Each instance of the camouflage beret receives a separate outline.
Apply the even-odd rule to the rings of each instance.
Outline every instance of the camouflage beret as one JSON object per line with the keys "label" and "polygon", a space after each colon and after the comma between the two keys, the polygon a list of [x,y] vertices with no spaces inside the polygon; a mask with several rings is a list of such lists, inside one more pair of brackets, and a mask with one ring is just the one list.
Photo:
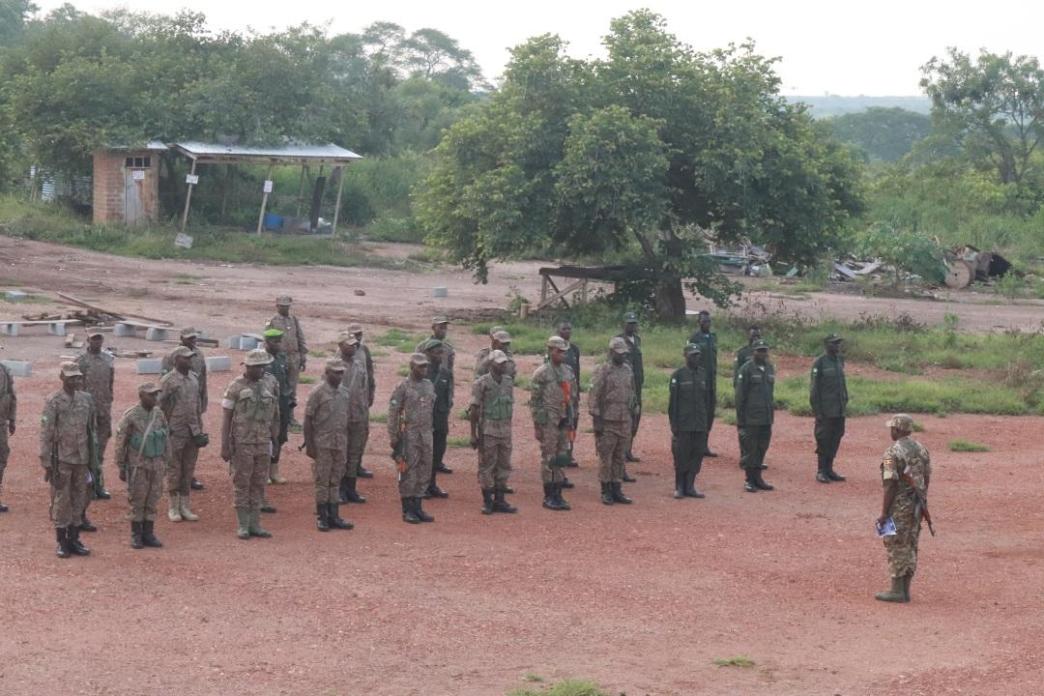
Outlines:
{"label": "camouflage beret", "polygon": [[78,364],[75,362],[62,362],[60,366],[61,372],[61,376],[68,377],[83,376]]}
{"label": "camouflage beret", "polygon": [[895,428],[905,432],[913,432],[913,420],[911,416],[906,414],[895,414],[886,421],[886,426],[890,428]]}
{"label": "camouflage beret", "polygon": [[427,357],[424,353],[413,353],[410,358],[410,365],[413,366],[426,365],[431,364]]}
{"label": "camouflage beret", "polygon": [[153,382],[146,382],[139,385],[138,390],[138,395],[149,394],[153,394],[158,393],[162,390],[158,385]]}
{"label": "camouflage beret", "polygon": [[184,327],[180,332],[180,338],[188,338],[197,337],[200,335],[198,330],[193,327]]}
{"label": "camouflage beret", "polygon": [[197,354],[190,348],[186,346],[179,346],[172,351],[173,357],[191,357]]}
{"label": "camouflage beret", "polygon": [[362,325],[358,323],[352,323],[347,326],[347,332],[353,334],[362,333],[363,329]]}
{"label": "camouflage beret", "polygon": [[505,330],[499,330],[491,337],[499,343],[510,343],[512,340],[511,335]]}
{"label": "camouflage beret", "polygon": [[444,342],[438,339],[430,338],[421,343],[421,344],[418,348],[420,352],[427,352],[445,346]]}
{"label": "camouflage beret", "polygon": [[489,354],[489,358],[491,362],[498,364],[506,363],[510,360],[507,355],[503,351],[499,350],[494,350]]}
{"label": "camouflage beret", "polygon": [[569,344],[564,339],[556,335],[548,338],[545,345],[549,348],[564,350],[568,350]]}
{"label": "camouflage beret", "polygon": [[450,319],[444,315],[436,315],[432,320],[432,326],[443,324],[447,324],[450,323]]}
{"label": "camouflage beret", "polygon": [[630,353],[630,348],[625,340],[619,337],[612,337],[609,342],[609,350],[618,353]]}
{"label": "camouflage beret", "polygon": [[292,297],[285,295],[277,297],[276,302],[276,306],[290,306],[292,303]]}
{"label": "camouflage beret", "polygon": [[247,366],[262,366],[270,364],[273,360],[272,356],[264,349],[255,349],[248,352],[243,364]]}
{"label": "camouflage beret", "polygon": [[339,333],[337,338],[338,344],[358,345],[359,341],[355,334],[348,331],[344,331]]}
{"label": "camouflage beret", "polygon": [[346,363],[341,360],[337,358],[331,358],[326,361],[325,366],[326,369],[336,372],[344,372],[347,368]]}

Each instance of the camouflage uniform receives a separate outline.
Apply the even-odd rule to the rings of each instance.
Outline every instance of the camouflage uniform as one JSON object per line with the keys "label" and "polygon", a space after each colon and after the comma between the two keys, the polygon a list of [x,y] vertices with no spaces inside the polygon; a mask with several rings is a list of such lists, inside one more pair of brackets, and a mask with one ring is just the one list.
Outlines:
{"label": "camouflage uniform", "polygon": [[572,370],[565,364],[556,367],[550,361],[538,367],[534,373],[531,382],[530,410],[540,444],[542,481],[546,484],[559,484],[565,479],[561,466],[552,466],[552,461],[561,455],[568,455],[569,447],[568,434],[572,418],[572,404],[566,402],[563,390],[563,383],[572,385],[573,379]]}
{"label": "camouflage uniform", "polygon": [[[10,452],[8,439],[9,435],[9,423],[14,423],[16,419],[17,403],[14,381],[7,367],[0,363],[0,494],[2,494],[2,487],[5,469],[8,463]],[[2,511],[2,505],[0,505],[0,511]]]}
{"label": "camouflage uniform", "polygon": [[317,505],[339,505],[339,485],[344,473],[350,439],[349,432],[349,422],[350,402],[349,391],[342,386],[334,389],[325,380],[313,388],[306,403],[305,418],[310,427],[316,457],[313,462],[313,476],[315,484],[315,500]]}
{"label": "camouflage uniform", "polygon": [[285,317],[278,313],[267,322],[268,328],[275,328],[283,331],[282,348],[286,355],[286,368],[289,392],[291,396],[296,396],[297,387],[301,370],[301,362],[306,359],[308,352],[306,341],[298,319],[294,314]]}
{"label": "camouflage uniform", "polygon": [[254,382],[242,376],[232,381],[223,394],[222,407],[232,413],[231,436],[231,471],[233,482],[234,507],[238,513],[249,514],[253,521],[257,519],[264,495],[274,441],[277,437],[280,420],[280,412],[278,388],[273,378],[265,376]]}
{"label": "camouflage uniform", "polygon": [[480,487],[485,490],[503,490],[507,485],[511,470],[513,398],[514,382],[512,377],[505,373],[499,382],[488,372],[473,382],[470,407],[479,414],[479,456],[478,479]]}
{"label": "camouflage uniform", "polygon": [[51,516],[57,529],[80,525],[87,500],[87,484],[95,438],[96,423],[94,402],[90,395],[83,391],[77,391],[71,396],[63,389],[52,394],[46,399],[41,421],[40,444],[41,465],[50,471],[50,481],[53,493]]}
{"label": "camouflage uniform", "polygon": [[86,351],[78,357],[77,363],[84,377],[84,389],[94,400],[96,423],[97,452],[96,469],[91,472],[93,479],[93,496],[97,497],[105,489],[103,467],[105,452],[108,442],[112,435],[112,415],[114,372],[113,356],[104,350],[96,354]]}
{"label": "camouflage uniform", "polygon": [[368,364],[367,353],[362,350],[360,345],[351,359],[347,360],[342,357],[347,366],[340,388],[344,391],[348,400],[347,424],[346,465],[344,475],[348,478],[353,479],[358,477],[369,434],[369,406],[373,391],[369,375],[372,363]]}
{"label": "camouflage uniform", "polygon": [[160,381],[161,391],[158,404],[165,416],[168,424],[171,452],[166,473],[167,492],[173,495],[189,497],[199,450],[194,437],[203,433],[198,379],[191,369],[185,376],[175,369],[164,376]]}
{"label": "camouflage uniform", "polygon": [[921,517],[914,491],[910,484],[900,479],[901,474],[909,474],[917,490],[926,501],[928,484],[931,474],[930,456],[928,450],[907,435],[896,441],[886,450],[880,467],[883,485],[887,486],[896,480],[898,488],[890,513],[896,528],[896,535],[882,538],[887,553],[891,576],[896,579],[916,573],[918,540],[921,527]]}
{"label": "camouflage uniform", "polygon": [[600,433],[595,433],[597,451],[599,458],[599,482],[604,483],[620,483],[623,479],[626,453],[629,447],[633,429],[633,419],[637,417],[636,381],[631,366],[626,362],[619,365],[608,362],[598,366],[593,374],[591,390],[588,399],[588,410],[593,419],[600,419],[602,428]]}
{"label": "camouflage uniform", "polygon": [[399,384],[393,392],[390,399],[387,423],[390,441],[394,449],[397,445],[405,459],[406,471],[400,472],[398,487],[401,498],[419,498],[424,495],[430,483],[433,460],[433,414],[435,398],[435,388],[429,379],[414,380],[411,376]]}
{"label": "camouflage uniform", "polygon": [[[490,355],[494,349],[490,347],[486,347],[479,351],[476,355],[475,378],[477,379],[489,373]],[[499,348],[509,359],[504,374],[514,379],[517,373],[517,368],[510,350]]]}
{"label": "camouflage uniform", "polygon": [[[199,392],[200,408],[201,413],[206,413],[208,406],[208,399],[207,384],[208,374],[205,356],[203,352],[197,347],[192,349],[195,353],[190,359],[190,371],[196,378]],[[174,354],[180,346],[164,356],[161,371],[165,375],[175,370],[174,363]]]}
{"label": "camouflage uniform", "polygon": [[149,411],[139,404],[127,410],[118,423],[114,448],[114,457],[121,474],[125,474],[127,483],[129,504],[128,519],[134,522],[153,521],[156,517],[157,504],[164,489],[164,474],[172,453],[167,419],[158,405]]}

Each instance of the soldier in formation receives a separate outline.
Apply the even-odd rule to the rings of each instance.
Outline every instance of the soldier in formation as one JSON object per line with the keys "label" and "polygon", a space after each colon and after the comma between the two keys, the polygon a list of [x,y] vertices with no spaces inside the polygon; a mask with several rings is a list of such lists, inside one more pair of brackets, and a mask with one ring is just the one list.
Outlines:
{"label": "soldier in formation", "polygon": [[277,329],[282,332],[282,350],[286,355],[286,368],[290,394],[292,398],[291,411],[287,417],[288,422],[293,422],[292,406],[296,404],[296,394],[300,373],[306,369],[308,350],[304,333],[296,315],[291,314],[292,298],[284,295],[277,298],[276,303],[276,313],[269,321],[267,327]]}
{"label": "soldier in formation", "polygon": [[[369,409],[373,407],[376,387],[374,363],[370,349],[364,341],[364,331],[362,325],[357,323],[348,324],[347,332],[353,335],[358,341],[358,347],[357,352],[361,354],[366,366],[368,391],[366,429],[365,439],[368,440],[369,429]],[[357,468],[357,478],[373,478],[373,473],[362,464],[361,455]],[[362,444],[364,450],[366,442]]]}
{"label": "soldier in formation", "polygon": [[159,405],[167,421],[171,450],[166,473],[166,481],[169,500],[168,519],[173,522],[196,521],[200,518],[193,511],[190,504],[191,488],[200,448],[209,442],[209,438],[204,432],[202,420],[202,405],[197,374],[191,367],[196,352],[184,344],[172,351],[173,369],[165,374],[160,382],[161,393]]}
{"label": "soldier in formation", "polygon": [[492,353],[499,350],[508,358],[505,368],[506,372],[513,380],[516,375],[516,367],[511,350],[511,335],[505,330],[497,326],[495,331],[491,335],[491,346],[480,350],[476,357],[475,375],[476,379],[483,376],[490,371],[490,363]]}
{"label": "soldier in formation", "polygon": [[447,363],[445,343],[432,337],[423,344],[423,352],[428,360],[427,379],[432,383],[435,394],[432,422],[433,426],[433,463],[429,484],[424,494],[424,498],[446,498],[450,495],[437,485],[437,473],[448,469],[442,464],[447,449],[449,426],[449,419],[453,403],[453,377]]}
{"label": "soldier in formation", "polygon": [[[4,473],[7,466],[10,453],[8,437],[15,435],[16,429],[17,399],[15,390],[14,379],[6,366],[0,363],[0,495],[2,495]],[[0,513],[8,512],[8,507],[0,501]]]}
{"label": "soldier in formation", "polygon": [[563,468],[569,459],[569,444],[573,419],[571,390],[573,382],[572,370],[563,362],[569,344],[556,334],[546,341],[548,361],[537,368],[532,377],[530,407],[535,437],[540,444],[541,464],[541,476],[544,488],[543,507],[557,511],[571,510],[570,504],[561,496],[565,480]]}
{"label": "soldier in formation", "polygon": [[265,377],[265,367],[274,360],[266,349],[254,349],[245,357],[243,374],[228,385],[222,399],[223,417],[221,447],[221,458],[230,464],[233,487],[233,502],[237,520],[237,536],[241,539],[248,539],[253,536],[266,538],[272,535],[260,525],[261,506],[268,478],[273,442],[278,436],[280,424],[279,392],[274,380]]}
{"label": "soldier in formation", "polygon": [[161,386],[148,381],[138,387],[139,404],[132,407],[123,414],[117,426],[114,450],[114,456],[119,472],[119,479],[127,483],[131,532],[130,548],[159,547],[163,545],[155,535],[154,528],[158,504],[164,488],[164,478],[172,452],[167,420],[161,408],[157,407]]}
{"label": "soldier in formation", "polygon": [[339,514],[339,485],[344,475],[345,466],[348,461],[350,396],[348,390],[342,389],[343,379],[347,366],[340,358],[332,358],[326,362],[323,381],[312,390],[306,404],[303,428],[304,443],[307,456],[313,460],[313,476],[315,487],[316,515],[316,528],[323,533],[335,529],[352,529],[354,524],[341,518]]}
{"label": "soldier in formation", "polygon": [[695,488],[695,479],[701,470],[706,444],[708,422],[707,413],[707,376],[703,371],[700,345],[689,343],[684,350],[685,366],[675,371],[670,378],[668,416],[672,435],[671,448],[674,463],[675,477],[674,498],[679,499],[688,497],[697,498],[706,497]]}
{"label": "soldier in formation", "polygon": [[[208,406],[208,390],[207,383],[208,373],[205,354],[198,346],[198,338],[201,334],[195,327],[184,327],[179,334],[180,345],[169,352],[163,359],[161,372],[165,375],[175,369],[175,354],[181,346],[191,350],[193,354],[190,360],[190,370],[196,377],[199,390],[200,414],[206,413]],[[201,491],[205,489],[204,484],[197,479],[193,472],[190,484],[190,490]]]}
{"label": "soldier in formation", "polygon": [[592,385],[588,400],[588,409],[592,418],[599,463],[599,479],[601,487],[601,501],[608,506],[617,503],[628,504],[633,501],[622,493],[625,454],[630,444],[633,431],[633,422],[638,416],[639,405],[636,395],[636,383],[628,357],[633,349],[622,337],[613,337],[609,343],[609,359],[597,367],[592,377]]}
{"label": "soldier in formation", "polygon": [[736,378],[738,376],[739,370],[745,363],[753,357],[754,348],[753,344],[762,338],[761,330],[758,325],[752,325],[748,330],[748,343],[744,345],[736,351],[733,368],[733,386],[735,386]]}
{"label": "soldier in formation", "polygon": [[834,333],[825,338],[825,352],[816,359],[811,369],[810,386],[810,405],[815,416],[814,435],[818,460],[816,479],[819,483],[843,482],[846,478],[834,470],[834,462],[845,430],[848,395],[844,369],[844,359],[841,353],[842,338]]}
{"label": "soldier in formation", "polygon": [[907,414],[896,414],[886,422],[893,443],[885,452],[880,469],[884,488],[881,513],[876,523],[881,529],[890,518],[896,527],[894,534],[884,536],[883,540],[887,555],[891,579],[891,588],[874,596],[880,601],[906,603],[910,601],[910,586],[917,567],[917,550],[922,518],[926,513],[927,496],[931,475],[930,455],[927,449],[911,437],[913,430],[913,419]]}
{"label": "soldier in formation", "polygon": [[79,541],[88,488],[89,471],[97,466],[95,401],[83,389],[83,375],[77,362],[62,362],[60,370],[62,388],[46,399],[41,419],[40,442],[40,460],[51,489],[51,504],[50,515],[56,531],[57,556],[64,559],[72,555],[89,556],[90,550]]}
{"label": "soldier in formation", "polygon": [[[416,353],[426,353],[426,346],[434,345],[431,341],[437,341],[441,347],[442,356],[438,368],[446,371],[449,381],[447,387],[451,395],[454,387],[455,349],[447,339],[450,319],[444,315],[439,315],[432,318],[432,335],[416,347]],[[444,463],[442,454],[439,453],[439,444],[436,440],[435,446],[436,456],[434,466],[434,473],[452,474],[452,470]],[[431,372],[437,368],[431,367],[429,371],[429,379],[435,379]]]}
{"label": "soldier in formation", "polygon": [[369,433],[369,408],[373,392],[370,382],[365,353],[361,352],[358,338],[354,333],[342,332],[338,337],[338,347],[340,359],[344,364],[340,386],[347,399],[345,465],[342,469],[342,475],[338,489],[338,500],[343,503],[365,503],[367,499],[356,491],[363,456]]}
{"label": "soldier in formation", "polygon": [[753,358],[741,367],[736,379],[735,393],[736,423],[742,454],[740,464],[746,475],[745,491],[753,493],[774,490],[773,486],[765,482],[761,472],[765,468],[764,459],[770,445],[774,418],[774,394],[775,370],[768,358],[768,345],[762,339],[754,344]]}
{"label": "soldier in formation", "polygon": [[94,400],[96,423],[96,438],[97,456],[92,459],[92,468],[90,472],[90,483],[80,525],[81,531],[92,532],[97,530],[86,515],[92,499],[110,499],[111,495],[107,490],[104,483],[103,463],[106,448],[112,433],[112,413],[114,374],[113,356],[102,349],[105,335],[94,328],[87,332],[87,346],[77,360],[83,379],[85,392]]}
{"label": "soldier in formation", "polygon": [[387,425],[392,452],[398,471],[398,485],[402,506],[403,520],[408,523],[434,522],[434,518],[422,509],[422,500],[430,483],[433,458],[432,442],[435,387],[427,377],[429,359],[425,353],[414,353],[410,359],[410,375],[394,389],[389,402]]}
{"label": "soldier in formation", "polygon": [[689,343],[700,346],[704,373],[707,377],[707,423],[708,445],[703,455],[707,457],[718,457],[709,447],[709,436],[714,422],[717,403],[716,387],[717,371],[717,355],[718,351],[716,334],[711,331],[711,317],[709,311],[701,310],[698,315],[698,329],[689,337]]}
{"label": "soldier in formation", "polygon": [[473,382],[470,405],[468,411],[471,433],[470,444],[478,453],[478,480],[483,500],[482,513],[487,515],[495,512],[514,513],[518,510],[505,500],[511,468],[513,399],[514,383],[513,375],[509,374],[510,358],[500,348],[491,352],[488,357],[488,370]]}
{"label": "soldier in formation", "polygon": [[[268,483],[274,485],[285,485],[288,481],[280,475],[280,464],[283,445],[288,441],[292,410],[296,404],[295,388],[291,380],[291,359],[283,349],[285,334],[281,329],[270,327],[264,331],[265,349],[271,359],[264,368],[265,378],[271,381],[273,390],[279,395],[279,410],[280,416],[278,432],[272,443],[272,449],[269,468]],[[276,508],[265,499],[262,506],[262,513],[276,513]]]}
{"label": "soldier in formation", "polygon": [[[573,384],[571,390],[571,395],[573,400],[572,407],[573,420],[571,424],[571,432],[578,432],[579,425],[581,382],[580,371],[581,353],[579,348],[572,340],[573,327],[571,322],[565,320],[558,323],[557,335],[568,343],[569,347],[564,356],[564,363],[570,368],[573,378]],[[579,466],[574,453],[575,437],[569,441],[569,458],[568,467],[575,468]]]}
{"label": "soldier in formation", "polygon": [[[623,340],[628,349],[626,359],[632,371],[636,404],[633,419],[631,441],[626,445],[625,462],[639,462],[640,460],[633,452],[633,440],[637,433],[641,418],[642,406],[642,391],[644,384],[644,366],[641,345],[641,338],[638,332],[638,319],[636,314],[632,312],[626,314],[624,318],[624,330],[616,337]],[[622,482],[635,482],[633,478],[628,475],[625,468],[622,475]]]}

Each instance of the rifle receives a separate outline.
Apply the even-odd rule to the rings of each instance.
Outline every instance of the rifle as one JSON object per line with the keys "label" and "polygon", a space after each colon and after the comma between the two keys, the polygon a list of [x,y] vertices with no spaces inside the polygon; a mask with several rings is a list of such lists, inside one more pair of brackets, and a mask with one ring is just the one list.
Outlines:
{"label": "rifle", "polygon": [[907,484],[910,488],[914,496],[916,504],[915,519],[923,519],[927,525],[932,536],[935,536],[932,520],[928,509],[926,500],[919,490],[916,486],[914,481],[910,475],[904,471],[900,476],[900,480]]}

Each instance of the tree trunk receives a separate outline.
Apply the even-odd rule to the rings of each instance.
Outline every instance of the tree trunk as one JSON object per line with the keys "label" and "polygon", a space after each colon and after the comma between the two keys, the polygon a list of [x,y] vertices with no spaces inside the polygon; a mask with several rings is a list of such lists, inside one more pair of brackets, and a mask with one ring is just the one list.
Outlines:
{"label": "tree trunk", "polygon": [[679,322],[685,320],[686,306],[681,278],[669,278],[657,282],[654,292],[654,304],[656,313],[659,319],[666,321],[672,321]]}

